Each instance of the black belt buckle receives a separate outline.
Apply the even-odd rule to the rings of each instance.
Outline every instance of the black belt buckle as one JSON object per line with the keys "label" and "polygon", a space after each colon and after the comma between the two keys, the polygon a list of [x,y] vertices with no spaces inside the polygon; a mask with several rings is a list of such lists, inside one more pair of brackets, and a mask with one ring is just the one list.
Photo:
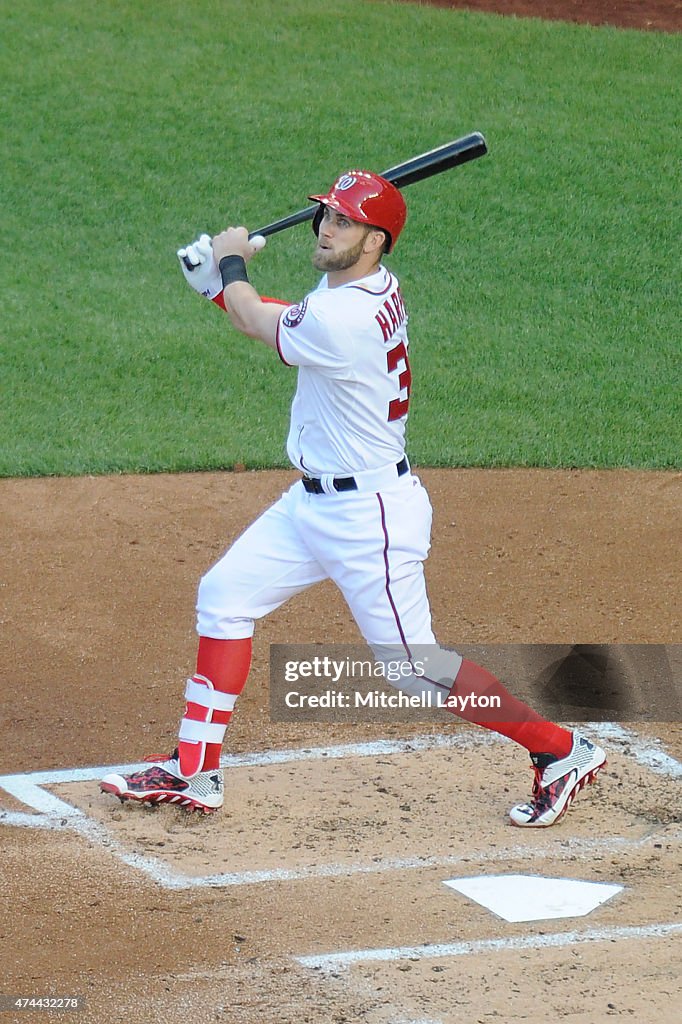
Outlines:
{"label": "black belt buckle", "polygon": [[340,492],[354,490],[358,489],[356,480],[352,477],[346,478],[334,478],[333,485],[336,491]]}
{"label": "black belt buckle", "polygon": [[305,477],[305,475],[302,479],[303,486],[306,492],[316,494],[320,494],[324,493],[320,479]]}

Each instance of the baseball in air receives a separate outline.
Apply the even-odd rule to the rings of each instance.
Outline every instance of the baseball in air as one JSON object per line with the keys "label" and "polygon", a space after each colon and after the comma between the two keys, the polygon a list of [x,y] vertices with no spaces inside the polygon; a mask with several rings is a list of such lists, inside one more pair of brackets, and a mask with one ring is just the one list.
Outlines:
{"label": "baseball in air", "polygon": [[266,243],[266,238],[262,235],[256,235],[250,239],[251,244],[256,251],[260,251],[265,247]]}

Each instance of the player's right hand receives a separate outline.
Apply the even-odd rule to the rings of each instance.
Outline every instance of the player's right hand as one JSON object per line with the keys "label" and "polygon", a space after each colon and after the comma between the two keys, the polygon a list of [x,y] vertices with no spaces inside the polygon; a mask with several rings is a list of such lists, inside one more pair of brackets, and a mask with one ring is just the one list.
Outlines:
{"label": "player's right hand", "polygon": [[[223,291],[221,275],[214,259],[210,235],[202,234],[197,240],[189,245],[178,250],[177,254],[183,275],[188,283],[194,290],[212,300]],[[188,262],[193,269],[187,267]]]}

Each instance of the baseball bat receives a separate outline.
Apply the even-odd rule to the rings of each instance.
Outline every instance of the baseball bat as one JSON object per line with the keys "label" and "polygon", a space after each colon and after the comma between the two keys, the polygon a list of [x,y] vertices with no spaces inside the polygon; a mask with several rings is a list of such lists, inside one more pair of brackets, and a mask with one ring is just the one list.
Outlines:
{"label": "baseball bat", "polygon": [[[485,137],[479,132],[475,132],[445,144],[403,162],[382,172],[381,176],[399,188],[415,183],[485,155],[488,151]],[[268,236],[313,219],[318,207],[316,203],[249,233],[249,238],[259,235]],[[184,259],[189,270],[193,269]]]}

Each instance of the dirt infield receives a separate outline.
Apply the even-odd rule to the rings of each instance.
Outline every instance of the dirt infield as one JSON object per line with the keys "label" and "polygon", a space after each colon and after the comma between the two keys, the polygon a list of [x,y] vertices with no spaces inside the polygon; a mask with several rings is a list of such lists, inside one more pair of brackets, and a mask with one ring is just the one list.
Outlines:
{"label": "dirt infield", "polygon": [[[505,811],[528,792],[530,777],[522,750],[450,719],[434,734],[401,725],[311,726],[270,722],[267,695],[269,644],[279,642],[355,641],[357,629],[336,591],[326,584],[290,603],[259,626],[252,673],[229,736],[225,810],[211,818],[122,806],[96,789],[101,767],[127,763],[174,746],[185,676],[193,669],[195,587],[204,570],[295,474],[265,473],[0,481],[0,528],[4,543],[0,611],[5,682],[0,701],[4,731],[0,757],[1,997],[85,997],[85,1009],[69,1013],[0,1007],[0,1024],[60,1020],[92,1024],[184,1022],[195,1024],[506,1024],[552,1020],[598,1024],[616,1019],[673,1024],[682,995],[680,850],[682,729],[678,722],[595,726],[610,754],[608,767],[557,828],[530,834],[509,826]],[[424,470],[436,517],[427,574],[436,630],[443,643],[583,643],[678,644],[682,475],[676,473]],[[511,873],[615,883],[623,890],[587,917],[511,924],[442,885],[450,877]],[[662,30],[680,30],[680,2],[455,1],[440,4]]]}
{"label": "dirt infield", "polygon": [[[610,25],[623,28],[677,32],[682,29],[682,2],[678,0],[416,0],[435,6],[456,9],[468,9],[521,17],[534,17],[595,25]],[[402,0],[402,2],[415,2],[415,0]]]}
{"label": "dirt infield", "polygon": [[[86,779],[30,776],[17,783],[17,773],[130,762],[174,744],[182,685],[194,657],[193,604],[198,576],[242,528],[294,478],[294,473],[271,473],[0,481],[3,536],[11,538],[2,593],[9,683],[0,698],[6,726],[0,769],[0,840],[3,852],[2,993],[86,996],[86,1009],[72,1018],[100,1024],[131,1020],[146,1024],[185,1014],[194,1022],[366,1022],[372,1024],[536,1020],[538,985],[544,1011],[562,1019],[671,1021],[680,973],[669,928],[679,922],[679,765],[682,731],[677,725],[633,727],[606,737],[610,767],[556,829],[530,835],[508,826],[505,811],[528,791],[524,752],[450,719],[437,734],[446,747],[419,746],[423,728],[276,724],[268,720],[268,644],[284,639],[354,641],[355,627],[339,596],[326,584],[300,597],[260,624],[254,669],[230,735],[226,809],[211,820],[126,807],[98,793],[96,768]],[[668,473],[423,470],[435,509],[434,545],[427,569],[437,630],[447,642],[676,642],[680,553],[674,543],[682,476]],[[624,885],[623,893],[584,920],[509,925],[444,887],[444,879],[480,873],[542,874]],[[360,951],[378,959],[310,966],[305,957]],[[44,1020],[57,1014],[4,1011],[0,1020]],[[590,944],[566,934],[593,930]],[[379,738],[397,747],[373,749]]]}

